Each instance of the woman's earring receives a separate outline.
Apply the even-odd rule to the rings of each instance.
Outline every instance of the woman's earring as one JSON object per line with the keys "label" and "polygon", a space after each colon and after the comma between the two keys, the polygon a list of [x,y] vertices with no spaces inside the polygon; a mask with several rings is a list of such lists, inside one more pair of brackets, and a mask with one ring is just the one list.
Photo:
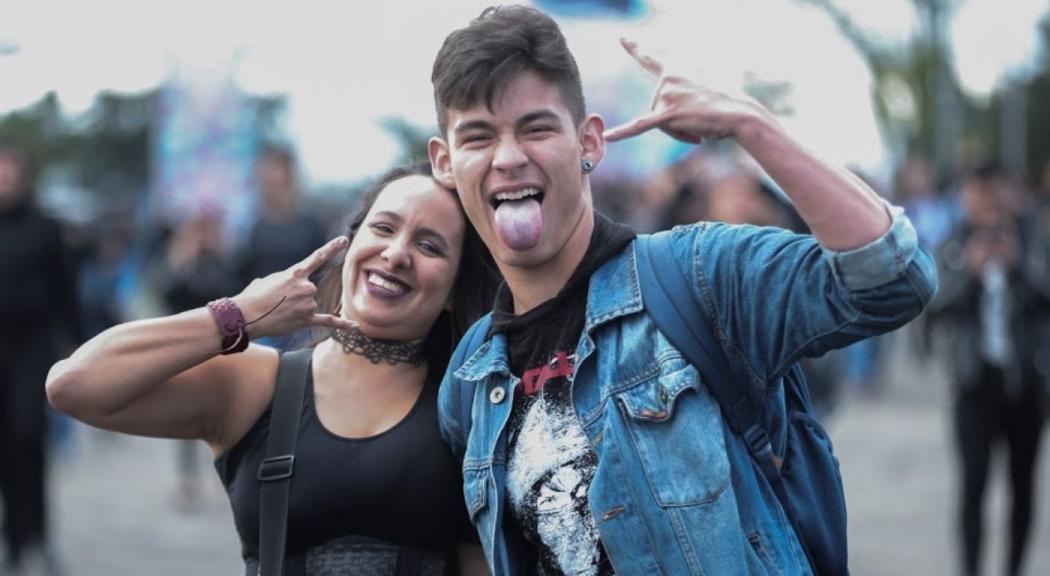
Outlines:
{"label": "woman's earring", "polygon": [[583,173],[588,174],[593,171],[594,167],[593,162],[588,159],[582,159],[581,162],[581,166]]}

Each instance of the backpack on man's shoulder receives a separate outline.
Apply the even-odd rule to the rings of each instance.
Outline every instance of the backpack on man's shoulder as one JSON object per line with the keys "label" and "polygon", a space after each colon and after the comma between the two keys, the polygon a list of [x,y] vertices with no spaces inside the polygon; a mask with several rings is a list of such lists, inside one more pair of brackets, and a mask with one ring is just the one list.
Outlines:
{"label": "backpack on man's shoulder", "polygon": [[784,455],[776,455],[761,421],[760,413],[746,391],[748,379],[742,368],[731,363],[706,323],[704,315],[672,251],[669,233],[639,235],[634,243],[643,302],[647,312],[663,334],[700,372],[708,389],[719,403],[726,421],[734,432],[741,437],[772,488],[791,522],[815,572],[821,575],[848,575],[846,508],[841,476],[828,436],[813,416],[808,386],[799,364],[795,363],[783,377],[788,426]]}

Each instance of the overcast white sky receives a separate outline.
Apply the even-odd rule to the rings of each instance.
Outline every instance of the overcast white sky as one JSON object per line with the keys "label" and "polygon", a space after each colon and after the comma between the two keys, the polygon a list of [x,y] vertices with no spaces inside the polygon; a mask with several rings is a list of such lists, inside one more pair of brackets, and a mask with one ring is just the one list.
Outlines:
{"label": "overcast white sky", "polygon": [[[154,87],[179,67],[197,70],[232,63],[239,86],[252,93],[288,95],[287,130],[299,150],[305,173],[314,182],[345,182],[372,175],[388,166],[399,153],[395,142],[376,124],[379,118],[400,115],[421,126],[434,124],[429,69],[445,34],[473,18],[491,0],[446,2],[385,0],[364,3],[305,1],[160,2],[136,0],[50,1],[0,0],[0,114],[33,103],[49,90],[56,90],[65,109],[73,115],[87,109],[100,89],[131,93]],[[834,161],[875,167],[883,161],[884,153],[869,105],[870,78],[861,60],[823,14],[789,0],[651,0],[651,15],[641,23],[560,19],[588,86],[624,83],[624,90],[645,90],[644,78],[619,48],[616,38],[626,34],[718,87],[738,88],[746,72],[764,80],[791,81],[795,114],[783,120],[799,139]],[[1028,61],[1036,48],[1035,22],[1047,9],[1047,0],[966,0],[955,21],[953,33],[961,80],[975,92],[987,92],[1004,74]],[[859,22],[889,38],[904,39],[916,29],[910,0],[838,0]]]}

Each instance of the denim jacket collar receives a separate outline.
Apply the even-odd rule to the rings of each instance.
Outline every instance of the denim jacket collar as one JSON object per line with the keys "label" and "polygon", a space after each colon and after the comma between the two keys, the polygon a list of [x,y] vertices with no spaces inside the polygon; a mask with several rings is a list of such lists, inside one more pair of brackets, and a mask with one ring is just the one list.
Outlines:
{"label": "denim jacket collar", "polygon": [[[642,311],[643,307],[632,240],[627,248],[598,268],[590,278],[587,296],[584,333],[590,333],[600,325],[624,316]],[[480,381],[493,374],[510,376],[505,337],[501,334],[496,334],[487,341],[454,372],[455,377],[465,381]]]}
{"label": "denim jacket collar", "polygon": [[504,334],[496,333],[472,354],[462,366],[455,370],[454,376],[464,381],[473,382],[481,381],[490,375],[497,374],[507,377],[511,376],[506,348],[506,340]]}
{"label": "denim jacket collar", "polygon": [[634,250],[635,241],[633,241],[621,253],[608,261],[592,274],[588,291],[584,332],[589,334],[600,325],[624,316],[642,311],[643,307]]}

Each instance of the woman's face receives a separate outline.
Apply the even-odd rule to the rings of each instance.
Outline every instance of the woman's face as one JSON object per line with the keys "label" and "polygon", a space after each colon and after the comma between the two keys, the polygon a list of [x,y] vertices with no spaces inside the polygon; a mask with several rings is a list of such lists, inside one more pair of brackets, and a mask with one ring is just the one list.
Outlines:
{"label": "woman's face", "polygon": [[343,316],[359,323],[363,332],[373,338],[399,340],[417,340],[425,337],[439,314],[450,305],[453,285],[458,271],[465,232],[465,222],[454,195],[427,177],[412,175],[391,182],[379,194],[347,250],[342,273],[343,290],[342,299]]}

